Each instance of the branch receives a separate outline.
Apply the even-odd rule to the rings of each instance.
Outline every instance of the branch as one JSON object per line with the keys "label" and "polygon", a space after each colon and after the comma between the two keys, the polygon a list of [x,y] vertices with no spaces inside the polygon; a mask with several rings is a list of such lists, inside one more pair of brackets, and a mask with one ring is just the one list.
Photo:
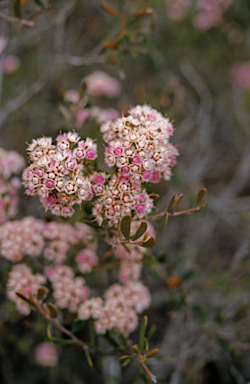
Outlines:
{"label": "branch", "polygon": [[10,22],[14,22],[31,27],[33,27],[35,23],[33,21],[29,21],[21,19],[7,15],[3,13],[0,13],[0,18],[4,19],[5,20]]}

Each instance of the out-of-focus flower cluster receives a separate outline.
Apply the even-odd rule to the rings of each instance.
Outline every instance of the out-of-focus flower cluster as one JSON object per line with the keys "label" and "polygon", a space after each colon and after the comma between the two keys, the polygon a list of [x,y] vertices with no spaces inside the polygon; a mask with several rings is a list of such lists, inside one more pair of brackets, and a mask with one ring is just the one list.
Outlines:
{"label": "out-of-focus flower cluster", "polygon": [[35,349],[35,356],[37,364],[44,366],[52,367],[56,366],[56,365],[58,361],[58,354],[56,348],[53,343],[48,342],[44,342],[37,345]]}
{"label": "out-of-focus flower cluster", "polygon": [[[73,206],[95,197],[92,213],[98,223],[107,222],[110,227],[118,227],[119,221],[125,214],[132,214],[131,233],[135,234],[140,224],[140,219],[144,218],[153,210],[153,200],[145,189],[144,183],[149,182],[157,183],[162,178],[170,180],[172,166],[176,163],[177,149],[169,141],[173,131],[173,126],[169,119],[147,105],[131,108],[127,117],[123,117],[103,123],[101,129],[105,143],[105,162],[108,167],[113,167],[113,172],[100,171],[93,161],[97,156],[97,146],[92,139],[81,140],[78,134],[73,131],[62,133],[56,138],[57,144],[53,145],[51,137],[43,137],[33,141],[28,147],[31,164],[23,171],[23,182],[27,194],[39,196],[46,210],[50,209],[53,214],[66,217],[72,215],[74,211]],[[92,319],[97,333],[104,334],[107,330],[114,329],[126,336],[137,327],[139,314],[149,306],[151,300],[149,291],[140,280],[143,259],[146,249],[139,246],[143,241],[144,235],[134,243],[124,246],[122,237],[113,251],[99,260],[97,253],[97,235],[91,227],[83,223],[69,224],[58,222],[45,223],[32,217],[27,217],[19,221],[6,222],[1,228],[0,237],[0,254],[11,262],[20,263],[15,265],[9,275],[7,290],[9,298],[16,302],[18,310],[25,315],[29,312],[29,306],[14,293],[18,291],[27,296],[35,296],[40,285],[44,285],[57,308],[76,314],[79,319]],[[104,259],[111,257],[117,270],[117,280],[104,292],[98,296],[99,288],[92,291],[87,285],[85,275],[102,269]],[[148,225],[147,236],[155,236],[152,226]],[[40,271],[42,275],[36,274],[25,264],[30,260],[35,272]],[[113,228],[113,237],[118,235]]]}
{"label": "out-of-focus flower cluster", "polygon": [[[2,70],[4,74],[10,74],[18,69],[20,65],[20,61],[18,57],[13,55],[7,55],[0,60],[0,67]],[[0,55],[2,54],[6,47],[7,43],[7,39],[3,38],[5,37],[0,36]]]}
{"label": "out-of-focus flower cluster", "polygon": [[27,302],[17,296],[15,292],[20,292],[28,298],[31,295],[36,295],[38,288],[46,283],[46,277],[41,274],[33,274],[31,268],[22,263],[14,266],[9,274],[9,278],[7,286],[7,297],[11,300],[15,302],[18,310],[21,314],[28,315],[30,312],[30,307]]}
{"label": "out-of-focus flower cluster", "polygon": [[86,88],[84,91],[74,90],[68,90],[63,93],[63,99],[68,105],[69,109],[62,107],[61,111],[65,119],[70,123],[74,125],[76,129],[80,129],[87,119],[94,119],[99,125],[107,121],[116,119],[119,115],[118,111],[113,108],[106,109],[96,105],[92,106],[91,97],[99,100],[98,104],[100,104],[99,96],[106,96],[111,97],[118,96],[121,90],[120,82],[103,71],[96,71],[82,80]]}
{"label": "out-of-focus flower cluster", "polygon": [[118,219],[127,214],[131,214],[136,218],[142,218],[151,212],[153,207],[153,201],[143,187],[143,182],[149,182],[158,183],[161,177],[167,180],[171,178],[171,167],[176,163],[177,149],[169,141],[170,137],[173,133],[173,127],[168,118],[164,117],[158,112],[149,106],[145,105],[131,108],[127,117],[119,118],[113,122],[106,122],[101,127],[101,131],[105,142],[109,145],[105,150],[105,163],[110,167],[115,167],[117,171],[107,183],[103,192],[99,194],[93,212],[99,224],[105,219],[109,221],[110,226],[117,225]]}
{"label": "out-of-focus flower cluster", "polygon": [[[95,238],[93,229],[87,225],[82,223],[71,224],[54,222],[46,223],[29,216],[23,219],[5,223],[1,228],[0,237],[0,254],[8,260],[16,263],[9,274],[9,278],[7,286],[7,297],[15,302],[18,310],[26,316],[30,311],[28,304],[16,295],[17,290],[27,297],[36,296],[38,287],[44,286],[49,292],[50,288],[54,304],[59,308],[77,314],[79,319],[94,319],[96,332],[102,334],[110,329],[114,329],[126,335],[133,331],[137,327],[138,321],[137,315],[149,306],[151,300],[149,291],[140,280],[143,255],[147,249],[134,245],[129,245],[125,248],[121,245],[117,247],[114,256],[118,263],[119,268],[118,275],[119,282],[112,285],[99,297],[91,296],[91,290],[87,285],[83,275],[90,273],[100,262],[96,252]],[[36,271],[40,268],[41,274],[34,274],[29,266],[22,261],[28,261],[27,256],[33,258],[31,266],[35,266]],[[140,222],[132,222],[132,234],[136,232]],[[153,229],[150,225],[148,235],[154,235]],[[34,262],[36,257],[40,262]]]}
{"label": "out-of-focus flower cluster", "polygon": [[176,20],[180,20],[184,18],[189,10],[195,14],[193,20],[194,26],[198,29],[203,30],[207,30],[211,28],[220,24],[223,20],[223,14],[228,8],[232,2],[232,0],[197,0],[194,2],[191,0],[178,0],[174,1],[170,0],[166,0],[168,15],[170,19]]}
{"label": "out-of-focus flower cluster", "polygon": [[84,201],[90,200],[93,196],[91,185],[87,172],[86,164],[96,159],[97,155],[97,147],[93,140],[88,138],[84,141],[74,132],[69,132],[59,135],[56,140],[58,145],[52,145],[52,137],[43,137],[33,141],[28,147],[29,156],[32,163],[23,173],[23,183],[26,188],[26,194],[39,196],[42,203],[46,210],[50,209],[54,215],[60,215],[66,217],[71,216],[74,212],[73,205],[80,204]]}
{"label": "out-of-focus flower cluster", "polygon": [[78,318],[86,320],[92,318],[95,322],[95,328],[97,333],[104,334],[107,330],[114,329],[123,334],[126,335],[135,330],[138,324],[137,314],[140,313],[149,306],[151,299],[148,289],[139,281],[131,281],[123,285],[119,284],[115,284],[108,288],[104,295],[104,301],[99,297],[95,297],[88,300],[80,306],[78,313]]}
{"label": "out-of-focus flower cluster", "polygon": [[14,177],[14,174],[18,174],[24,166],[24,158],[14,151],[7,151],[0,147],[0,224],[4,223],[10,218],[16,217],[17,209],[17,202],[18,204],[17,191],[21,185],[20,180],[16,177]]}

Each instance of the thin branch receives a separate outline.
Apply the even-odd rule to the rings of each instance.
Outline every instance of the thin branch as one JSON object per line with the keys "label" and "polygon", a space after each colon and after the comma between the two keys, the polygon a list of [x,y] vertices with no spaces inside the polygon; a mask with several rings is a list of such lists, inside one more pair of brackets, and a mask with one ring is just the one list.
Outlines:
{"label": "thin branch", "polygon": [[[190,209],[179,211],[173,213],[169,213],[168,211],[168,216],[175,216],[191,214],[195,212],[199,212],[200,211],[200,207],[199,206]],[[151,216],[148,217],[149,220],[155,220],[161,217],[166,213],[164,212]]]}
{"label": "thin branch", "polygon": [[14,22],[31,27],[33,27],[35,23],[32,21],[25,20],[10,16],[0,12],[0,18],[10,22]]}

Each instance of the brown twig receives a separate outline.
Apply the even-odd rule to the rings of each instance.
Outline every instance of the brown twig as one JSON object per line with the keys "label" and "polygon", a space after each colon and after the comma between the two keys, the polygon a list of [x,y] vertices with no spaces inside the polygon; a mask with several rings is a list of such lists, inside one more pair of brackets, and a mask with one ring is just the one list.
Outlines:
{"label": "brown twig", "polygon": [[[181,211],[173,212],[175,213],[169,213],[168,211],[168,216],[177,216],[181,215],[190,214],[195,212],[199,212],[200,211],[200,207],[198,206],[193,208]],[[151,216],[149,216],[148,219],[153,220],[157,219],[161,217],[166,213],[164,212]]]}
{"label": "brown twig", "polygon": [[[76,337],[72,332],[68,330],[56,319],[51,317],[50,315],[43,306],[39,303],[37,299],[31,296],[30,298],[25,299],[25,301],[36,309],[46,320],[50,322],[58,329],[65,334],[76,344],[80,346],[83,350],[88,352],[88,344],[85,343]],[[18,292],[17,291],[18,297],[21,297]]]}
{"label": "brown twig", "polygon": [[33,27],[35,23],[32,21],[25,20],[10,16],[0,12],[0,18],[4,19],[5,20],[10,22],[14,22],[31,27]]}
{"label": "brown twig", "polygon": [[110,249],[106,252],[105,253],[104,255],[100,257],[99,261],[100,263],[104,261],[113,255],[114,251],[112,248]]}
{"label": "brown twig", "polygon": [[142,367],[148,375],[151,381],[156,384],[157,382],[156,376],[154,376],[147,366],[141,361],[140,362],[140,363]]}

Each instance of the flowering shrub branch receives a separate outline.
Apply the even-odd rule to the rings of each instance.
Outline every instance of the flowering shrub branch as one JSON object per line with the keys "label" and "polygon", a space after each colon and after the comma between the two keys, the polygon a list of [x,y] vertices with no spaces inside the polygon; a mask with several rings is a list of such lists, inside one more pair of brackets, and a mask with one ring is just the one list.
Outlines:
{"label": "flowering shrub branch", "polygon": [[[151,381],[156,382],[156,378],[144,363],[147,358],[155,357],[159,350],[155,349],[148,353],[148,340],[145,334],[148,319],[144,316],[140,329],[138,345],[131,346],[128,338],[130,333],[136,330],[139,322],[138,316],[150,305],[151,299],[149,289],[139,280],[143,263],[149,249],[156,244],[153,222],[162,227],[166,224],[169,215],[175,216],[199,211],[206,191],[202,188],[197,195],[196,207],[185,211],[177,211],[183,195],[173,197],[164,212],[156,215],[154,205],[155,194],[148,194],[146,187],[147,183],[158,183],[161,178],[169,180],[178,155],[177,148],[170,143],[170,138],[173,133],[173,126],[169,119],[147,105],[132,107],[127,115],[111,120],[99,120],[101,132],[105,143],[104,156],[105,169],[97,162],[98,154],[96,140],[87,137],[84,141],[75,130],[59,133],[54,144],[51,137],[42,137],[32,141],[27,148],[30,165],[24,169],[22,177],[25,193],[39,198],[45,210],[56,216],[67,218],[73,216],[77,205],[81,208],[90,225],[81,222],[69,223],[55,221],[47,222],[30,217],[19,220],[9,221],[5,218],[0,234],[0,247],[2,256],[15,264],[10,272],[7,287],[7,297],[15,302],[18,310],[25,315],[30,314],[30,307],[34,308],[48,321],[83,349],[90,366],[93,366],[89,350],[98,353],[102,351],[95,343],[95,335],[103,335],[115,348],[113,353],[125,353],[120,359],[123,367],[133,360],[137,361]],[[99,72],[85,79],[86,88],[83,93],[68,93],[63,96],[69,100],[70,124],[80,125],[93,113],[85,109],[88,97],[102,95],[112,96],[120,91],[118,82]],[[101,272],[108,269],[117,270],[119,276],[102,291],[97,287],[91,287],[87,275]],[[88,344],[74,335],[74,327],[81,326],[88,321],[91,338]],[[71,331],[65,328],[57,319],[58,311],[68,313],[73,324]],[[8,179],[14,171],[8,161],[2,176]],[[68,340],[53,338],[49,330],[49,338],[56,343],[67,343]],[[92,213],[87,213],[85,204],[92,200]],[[103,242],[104,251],[101,255],[97,247],[97,242]],[[62,109],[64,116],[68,116],[68,109]],[[42,302],[47,294],[49,303]]]}

